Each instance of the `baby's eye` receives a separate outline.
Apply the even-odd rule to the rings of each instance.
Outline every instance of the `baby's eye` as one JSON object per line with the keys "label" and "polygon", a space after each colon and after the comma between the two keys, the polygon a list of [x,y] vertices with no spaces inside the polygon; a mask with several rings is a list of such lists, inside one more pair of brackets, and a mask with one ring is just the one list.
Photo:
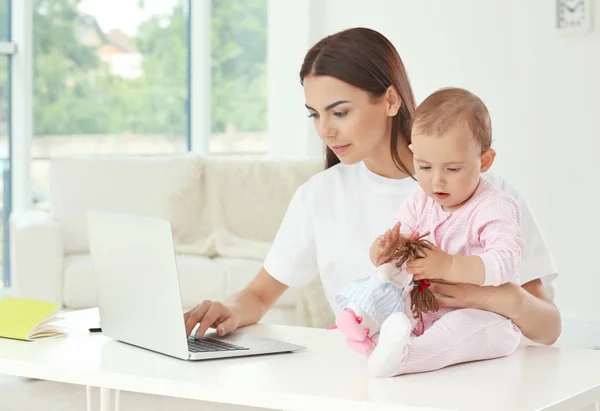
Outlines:
{"label": "baby's eye", "polygon": [[447,170],[451,172],[457,172],[461,170],[460,168],[448,168]]}
{"label": "baby's eye", "polygon": [[432,168],[429,166],[419,166],[419,169],[424,170],[428,170]]}

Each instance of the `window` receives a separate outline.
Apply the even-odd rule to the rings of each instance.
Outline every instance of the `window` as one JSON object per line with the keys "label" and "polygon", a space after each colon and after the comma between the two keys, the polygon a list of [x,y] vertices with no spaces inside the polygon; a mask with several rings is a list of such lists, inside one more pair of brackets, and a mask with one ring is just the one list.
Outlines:
{"label": "window", "polygon": [[8,234],[7,224],[10,211],[10,153],[9,147],[10,141],[9,133],[10,117],[10,106],[8,88],[10,81],[9,77],[10,57],[6,56],[0,56],[0,179],[0,266],[0,289],[10,284],[9,278],[8,261],[8,246],[7,244]]}
{"label": "window", "polygon": [[187,64],[188,42],[188,3],[183,0],[34,0],[33,32],[34,88],[34,135],[31,145],[32,166],[31,171],[34,208],[48,209],[48,177],[49,159],[55,156],[125,154],[168,154],[188,151],[188,95],[189,85]]}
{"label": "window", "polygon": [[[0,210],[4,219],[11,210],[11,202],[17,210],[29,209],[31,197],[36,210],[49,210],[49,159],[58,156],[95,155],[164,155],[188,151],[195,144],[202,145],[196,150],[214,154],[263,154],[267,152],[267,0],[20,0],[12,3],[8,0],[0,0],[0,171],[4,174],[0,186]],[[191,141],[191,101],[201,101],[199,113],[206,113],[206,120],[202,119],[204,137]],[[191,61],[192,26],[196,27],[210,44]],[[190,82],[194,67],[205,66],[208,81],[191,96]],[[0,231],[3,265],[7,268],[6,225],[2,219]],[[9,285],[9,270],[4,270],[0,287]],[[20,24],[13,25],[11,38],[11,16],[19,16]],[[14,58],[15,46],[12,42],[21,43]],[[191,15],[191,4],[199,11]],[[203,7],[211,12],[202,14]]]}
{"label": "window", "polygon": [[0,0],[0,120],[0,289],[10,284],[8,261],[8,247],[7,243],[8,233],[7,226],[8,216],[11,210],[10,197],[10,109],[11,109],[9,88],[10,82],[10,71],[11,55],[14,50],[12,43],[10,43],[10,4],[9,0]]}
{"label": "window", "polygon": [[267,0],[212,0],[211,41],[212,68],[211,73],[212,86],[211,105],[211,137],[208,151],[215,154],[224,153],[266,153],[268,140],[267,131]]}
{"label": "window", "polygon": [[10,35],[9,31],[10,27],[10,0],[0,0],[0,42],[8,42],[10,39]]}

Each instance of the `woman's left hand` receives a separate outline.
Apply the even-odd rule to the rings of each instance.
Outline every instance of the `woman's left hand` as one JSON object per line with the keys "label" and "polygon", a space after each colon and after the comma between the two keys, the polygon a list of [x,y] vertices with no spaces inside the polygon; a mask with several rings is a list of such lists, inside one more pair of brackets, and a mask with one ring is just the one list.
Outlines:
{"label": "woman's left hand", "polygon": [[512,283],[507,283],[497,287],[485,286],[463,283],[452,283],[433,279],[430,289],[434,294],[441,308],[472,308],[491,311],[505,316],[511,318],[512,312],[518,306],[520,286]]}
{"label": "woman's left hand", "polygon": [[477,300],[478,294],[482,292],[482,287],[476,285],[464,283],[459,284],[446,282],[442,280],[432,280],[431,283],[430,289],[434,294],[441,308],[476,308],[473,303]]}

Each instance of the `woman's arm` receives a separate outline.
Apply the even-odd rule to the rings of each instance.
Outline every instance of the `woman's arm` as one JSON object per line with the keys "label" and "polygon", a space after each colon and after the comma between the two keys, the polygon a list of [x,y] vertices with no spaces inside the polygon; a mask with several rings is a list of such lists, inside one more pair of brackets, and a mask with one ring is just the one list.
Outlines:
{"label": "woman's arm", "polygon": [[186,335],[190,335],[194,327],[199,324],[197,332],[199,337],[203,336],[208,328],[216,328],[219,335],[224,335],[240,327],[257,323],[275,303],[287,289],[288,286],[274,279],[263,267],[249,284],[241,291],[232,295],[223,302],[204,301],[184,314],[184,318],[186,325]]}
{"label": "woman's arm", "polygon": [[278,281],[269,274],[263,267],[249,284],[241,291],[232,295],[224,301],[225,305],[235,310],[239,317],[239,327],[241,327],[257,323],[276,302],[287,289],[288,286]]}
{"label": "woman's arm", "polygon": [[535,279],[521,286],[509,283],[496,287],[489,286],[485,287],[469,284],[456,284],[438,283],[432,284],[431,289],[436,296],[441,307],[454,308],[475,308],[494,312],[510,319],[520,328],[524,336],[536,343],[550,345],[556,341],[561,333],[561,319],[558,309],[546,294],[540,279]]}
{"label": "woman's arm", "polygon": [[536,279],[529,282],[520,287],[513,285],[517,293],[522,295],[520,299],[521,303],[519,307],[510,317],[516,325],[520,327],[526,337],[537,343],[550,345],[555,343],[561,333],[562,325],[559,310],[547,295],[540,279]]}

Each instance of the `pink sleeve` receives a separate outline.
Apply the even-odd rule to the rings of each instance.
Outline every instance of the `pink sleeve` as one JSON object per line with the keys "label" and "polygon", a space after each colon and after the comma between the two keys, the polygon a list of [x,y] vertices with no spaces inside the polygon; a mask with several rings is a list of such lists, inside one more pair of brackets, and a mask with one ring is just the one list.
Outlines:
{"label": "pink sleeve", "polygon": [[503,196],[500,198],[494,197],[492,201],[488,201],[479,205],[482,211],[477,216],[475,223],[478,228],[479,239],[484,249],[483,253],[479,255],[485,265],[485,281],[483,285],[490,286],[497,286],[509,282],[514,282],[518,280],[518,272],[521,261],[523,245],[520,229],[520,211],[518,203],[512,198]]}
{"label": "pink sleeve", "polygon": [[[401,223],[400,232],[403,234],[408,235],[415,231],[417,227],[417,210],[420,206],[422,209],[422,204],[424,193],[420,190],[407,197],[400,207],[395,216],[395,223],[399,222]],[[404,266],[395,270],[394,274],[390,276],[390,281],[398,287],[403,288],[408,286],[412,280],[413,276],[406,271],[406,266]]]}
{"label": "pink sleeve", "polygon": [[417,229],[417,209],[422,206],[424,194],[420,189],[406,198],[396,213],[395,222],[401,222],[401,227],[400,232],[405,235],[409,235]]}

